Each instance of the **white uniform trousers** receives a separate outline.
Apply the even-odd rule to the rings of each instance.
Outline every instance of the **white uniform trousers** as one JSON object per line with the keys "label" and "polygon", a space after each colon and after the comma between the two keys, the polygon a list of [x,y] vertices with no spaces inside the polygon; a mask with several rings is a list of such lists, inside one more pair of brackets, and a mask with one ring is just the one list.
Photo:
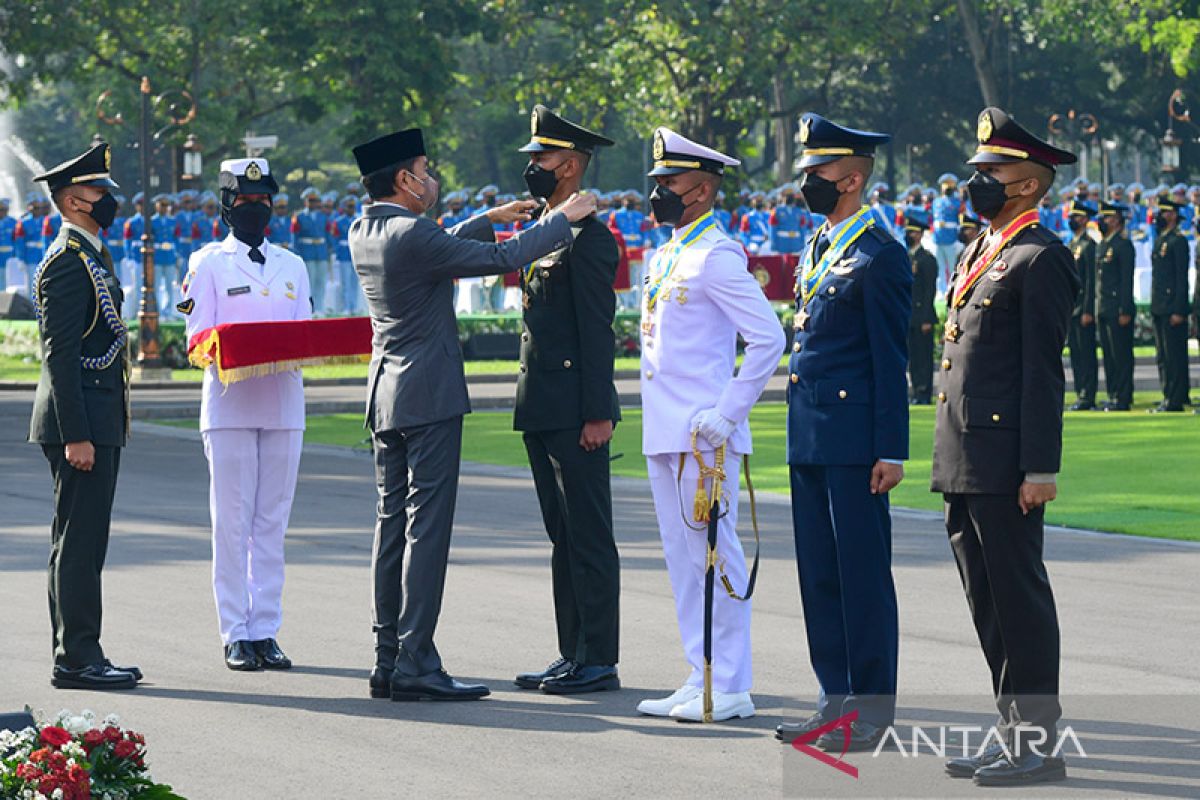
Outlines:
{"label": "white uniform trousers", "polygon": [[[684,458],[682,482],[679,477],[680,454],[647,455],[648,473],[666,562],[676,604],[677,618],[685,656],[692,670],[686,683],[702,687],[704,671],[704,593],[707,544],[707,524],[693,521],[694,498],[697,486],[698,464],[690,452]],[[750,691],[752,684],[751,644],[750,639],[751,601],[739,601],[730,597],[722,585],[718,571],[714,592],[713,621],[713,689],[718,692],[737,693]],[[744,593],[748,577],[744,553],[736,534],[740,457],[731,452],[726,457],[724,490],[729,510],[718,522],[717,558],[737,593]],[[701,450],[706,465],[711,466],[714,460],[714,452]]]}
{"label": "white uniform trousers", "polygon": [[203,432],[205,451],[210,467],[210,512],[213,530],[213,584],[222,642],[276,638],[282,619],[281,601],[284,582],[284,541],[296,485],[303,438],[302,430],[217,429]]}

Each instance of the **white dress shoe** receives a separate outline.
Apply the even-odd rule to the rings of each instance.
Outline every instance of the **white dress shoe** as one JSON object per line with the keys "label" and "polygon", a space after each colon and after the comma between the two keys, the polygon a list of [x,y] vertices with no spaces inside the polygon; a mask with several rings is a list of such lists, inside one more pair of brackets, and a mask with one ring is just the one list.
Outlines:
{"label": "white dress shoe", "polygon": [[[754,716],[756,712],[749,692],[733,693],[712,692],[713,706],[712,721],[723,721],[735,718],[749,718]],[[703,691],[698,691],[696,696],[684,703],[678,705],[671,709],[668,716],[680,720],[700,722],[703,718]]]}
{"label": "white dress shoe", "polygon": [[665,717],[670,716],[673,708],[688,702],[702,694],[701,687],[685,684],[669,696],[656,700],[647,699],[640,702],[637,707],[638,712],[647,715]]}

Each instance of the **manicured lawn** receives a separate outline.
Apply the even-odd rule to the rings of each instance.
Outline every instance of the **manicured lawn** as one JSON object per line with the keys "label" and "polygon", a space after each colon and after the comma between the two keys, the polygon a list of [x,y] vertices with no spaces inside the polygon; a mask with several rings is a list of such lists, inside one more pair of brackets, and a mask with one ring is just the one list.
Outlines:
{"label": "manicured lawn", "polygon": [[[1137,395],[1138,410],[1127,414],[1068,413],[1066,418],[1064,467],[1059,480],[1059,498],[1049,506],[1048,521],[1056,525],[1200,541],[1200,494],[1196,477],[1200,472],[1200,418],[1190,415],[1148,415],[1144,410],[1156,398],[1147,393]],[[782,493],[788,492],[788,474],[785,462],[785,412],[782,404],[763,404],[752,413],[756,452],[751,462],[757,490]],[[902,507],[941,510],[941,497],[929,492],[934,413],[932,407],[915,407],[911,416],[911,459],[907,462],[905,480],[892,494],[892,503]],[[479,412],[466,417],[464,460],[522,467],[527,463],[519,436],[511,430],[510,412]],[[360,414],[310,417],[306,441],[353,447],[370,447]],[[645,461],[640,454],[641,410],[628,410],[614,437],[613,454],[624,454],[612,463],[614,475],[646,477]],[[194,420],[176,424],[195,426]]]}

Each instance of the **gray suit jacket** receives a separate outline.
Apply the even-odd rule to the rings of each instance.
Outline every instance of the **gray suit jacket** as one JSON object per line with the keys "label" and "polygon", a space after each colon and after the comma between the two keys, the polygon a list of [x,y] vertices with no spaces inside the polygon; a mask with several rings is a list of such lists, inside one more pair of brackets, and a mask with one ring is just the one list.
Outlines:
{"label": "gray suit jacket", "polygon": [[368,301],[373,331],[372,359],[369,370],[366,424],[372,431],[402,430],[445,420],[470,412],[453,300],[453,279],[507,273],[572,243],[569,220],[561,213],[550,214],[535,226],[502,243],[495,244],[491,222],[481,214],[445,231],[429,217],[419,216],[393,204],[370,205],[352,225],[347,237],[353,262]]}

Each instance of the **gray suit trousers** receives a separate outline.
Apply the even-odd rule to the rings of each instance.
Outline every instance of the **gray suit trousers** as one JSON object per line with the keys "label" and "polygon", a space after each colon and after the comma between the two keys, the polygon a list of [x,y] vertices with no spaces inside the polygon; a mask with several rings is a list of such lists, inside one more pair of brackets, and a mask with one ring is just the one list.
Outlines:
{"label": "gray suit trousers", "polygon": [[462,415],[450,419],[409,429],[376,431],[373,438],[377,486],[379,497],[372,563],[374,600],[373,629],[375,633],[377,666],[408,676],[426,675],[443,667],[433,639],[441,607],[458,484],[463,421]]}

